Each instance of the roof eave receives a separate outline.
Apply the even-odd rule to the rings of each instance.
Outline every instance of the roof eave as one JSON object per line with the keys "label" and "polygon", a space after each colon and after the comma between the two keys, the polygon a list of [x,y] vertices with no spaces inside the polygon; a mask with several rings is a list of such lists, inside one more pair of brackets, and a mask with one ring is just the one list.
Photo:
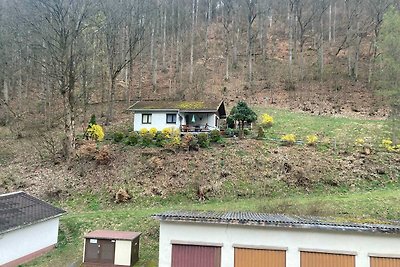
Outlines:
{"label": "roof eave", "polygon": [[12,228],[5,230],[0,232],[0,236],[1,235],[17,230],[28,227],[29,226],[39,223],[54,219],[60,217],[67,212],[65,211],[61,213],[50,217],[45,218],[32,222]]}
{"label": "roof eave", "polygon": [[358,227],[342,226],[328,225],[293,223],[268,222],[248,221],[235,220],[213,219],[203,219],[185,218],[167,217],[155,215],[153,218],[162,221],[174,222],[195,223],[215,224],[228,225],[226,224],[235,225],[240,225],[257,226],[273,228],[287,228],[294,229],[317,230],[324,230],[340,232],[359,232],[370,233],[393,234],[400,235],[400,229],[392,229],[388,228],[384,229],[380,229],[376,227],[364,227],[366,228]]}

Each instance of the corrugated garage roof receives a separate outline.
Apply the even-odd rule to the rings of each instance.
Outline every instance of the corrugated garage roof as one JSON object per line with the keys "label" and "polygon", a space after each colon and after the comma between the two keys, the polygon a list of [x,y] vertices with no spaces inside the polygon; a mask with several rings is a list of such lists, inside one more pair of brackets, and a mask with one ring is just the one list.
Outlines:
{"label": "corrugated garage roof", "polygon": [[7,232],[33,224],[38,222],[43,221],[59,216],[65,212],[65,211],[27,194],[23,192],[17,192],[13,193],[0,195],[0,234]]}
{"label": "corrugated garage roof", "polygon": [[331,221],[326,218],[303,216],[290,216],[279,214],[269,214],[249,212],[207,212],[185,211],[173,211],[153,215],[153,218],[165,221],[197,222],[204,223],[226,224],[247,225],[253,225],[273,227],[290,228],[313,229],[345,231],[370,232],[391,233],[400,234],[400,225],[387,224],[368,224],[340,223]]}
{"label": "corrugated garage roof", "polygon": [[85,235],[85,238],[104,239],[108,239],[125,240],[132,240],[136,238],[142,234],[138,232],[119,231],[105,230],[96,230]]}

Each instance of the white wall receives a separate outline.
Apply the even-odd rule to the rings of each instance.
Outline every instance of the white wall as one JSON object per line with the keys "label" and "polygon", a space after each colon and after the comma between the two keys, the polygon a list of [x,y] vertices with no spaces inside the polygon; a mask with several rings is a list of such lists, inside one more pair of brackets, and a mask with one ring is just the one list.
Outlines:
{"label": "white wall", "polygon": [[55,218],[44,222],[39,223],[0,235],[0,265],[4,264],[11,261],[15,260],[27,255],[48,247],[57,243],[58,233],[59,218]]}
{"label": "white wall", "polygon": [[171,267],[171,256],[172,248],[171,241],[186,241],[192,244],[197,242],[202,243],[213,243],[218,244],[223,243],[221,251],[222,267],[234,267],[234,250],[233,245],[264,246],[278,248],[287,249],[286,255],[287,259],[287,267],[300,267],[300,254],[299,249],[305,249],[338,252],[353,252],[357,253],[356,260],[356,267],[370,267],[368,253],[387,255],[396,255],[400,256],[400,236],[396,235],[331,231],[322,231],[284,228],[277,228],[254,226],[224,225],[192,223],[182,223],[161,221],[160,226],[160,236],[159,267]]}
{"label": "white wall", "polygon": [[[155,128],[160,131],[161,131],[165,128],[169,128],[173,127],[178,128],[180,127],[179,117],[177,112],[136,112],[134,114],[134,131],[140,131],[140,129],[145,128],[149,130],[149,129],[154,127]],[[142,124],[142,113],[147,114],[152,114],[152,123],[150,124]],[[175,114],[177,115],[176,122],[175,124],[166,123],[166,114]]]}
{"label": "white wall", "polygon": [[121,240],[116,240],[115,247],[115,257],[114,264],[117,265],[130,266],[131,257],[132,243],[131,241]]}

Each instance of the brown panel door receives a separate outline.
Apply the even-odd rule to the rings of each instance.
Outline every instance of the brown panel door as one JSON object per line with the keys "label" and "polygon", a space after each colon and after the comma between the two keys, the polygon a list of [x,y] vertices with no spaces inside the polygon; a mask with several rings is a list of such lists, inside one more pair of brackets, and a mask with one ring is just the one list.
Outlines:
{"label": "brown panel door", "polygon": [[115,240],[99,240],[100,256],[99,254],[100,262],[103,263],[114,263],[115,251]]}
{"label": "brown panel door", "polygon": [[301,252],[301,267],[355,267],[355,256],[351,255],[335,254],[324,253],[310,252]]}
{"label": "brown panel door", "polygon": [[172,247],[172,267],[221,267],[221,247],[206,246],[186,245],[181,245],[174,244]]}
{"label": "brown panel door", "polygon": [[116,243],[111,240],[93,239],[86,239],[85,250],[85,262],[98,263],[114,263],[115,251],[115,244]]}
{"label": "brown panel door", "polygon": [[85,262],[99,262],[99,255],[100,253],[98,245],[99,245],[98,242],[100,240],[94,239],[86,239],[85,248]]}
{"label": "brown panel door", "polygon": [[271,250],[259,249],[235,248],[234,259],[235,264],[233,265],[236,267],[286,267],[286,251]]}
{"label": "brown panel door", "polygon": [[392,258],[374,257],[370,257],[370,267],[400,267],[400,259],[398,258]]}

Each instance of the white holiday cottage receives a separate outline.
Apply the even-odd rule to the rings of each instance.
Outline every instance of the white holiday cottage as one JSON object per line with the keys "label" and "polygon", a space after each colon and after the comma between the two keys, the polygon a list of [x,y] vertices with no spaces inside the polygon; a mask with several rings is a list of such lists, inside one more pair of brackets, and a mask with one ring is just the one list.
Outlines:
{"label": "white holiday cottage", "polygon": [[219,128],[220,119],[226,118],[226,112],[225,105],[223,101],[214,102],[198,101],[138,101],[127,110],[134,111],[133,127],[134,131],[139,131],[143,128],[149,129],[154,128],[161,131],[165,128],[173,128],[180,129],[181,132],[195,132],[208,131]]}
{"label": "white holiday cottage", "polygon": [[400,225],[384,225],[341,223],[329,221],[319,218],[264,214],[247,212],[166,212],[152,216],[160,221],[159,260],[159,267],[293,267],[400,267]]}
{"label": "white holiday cottage", "polygon": [[23,192],[16,192],[7,194],[0,195],[0,266],[5,267],[14,267],[40,256],[54,248],[57,243],[58,235],[59,217],[66,212]]}

